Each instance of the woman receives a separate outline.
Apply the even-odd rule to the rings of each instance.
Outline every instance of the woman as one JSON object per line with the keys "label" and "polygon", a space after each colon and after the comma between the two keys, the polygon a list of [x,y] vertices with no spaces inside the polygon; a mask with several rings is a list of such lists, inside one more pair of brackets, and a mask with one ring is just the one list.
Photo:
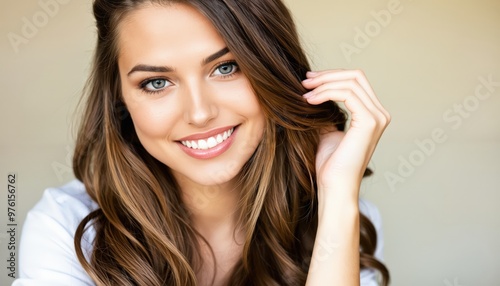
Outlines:
{"label": "woman", "polygon": [[[288,11],[279,0],[197,0],[94,0],[94,10],[98,31],[98,39],[93,68],[86,90],[88,96],[74,156],[74,172],[79,181],[47,192],[26,220],[21,248],[22,276],[14,285],[38,281],[53,285],[305,285],[360,285],[360,264],[363,286],[375,282],[374,268],[383,274],[385,286],[388,282],[388,270],[374,256],[377,243],[374,225],[358,211],[364,204],[366,213],[376,214],[376,210],[365,202],[358,204],[359,186],[377,142],[390,119],[361,72],[338,70],[311,72]],[[349,131],[344,135],[345,115],[333,101],[342,101],[353,116]],[[32,246],[37,243],[46,249],[48,244],[57,262],[51,263]]]}

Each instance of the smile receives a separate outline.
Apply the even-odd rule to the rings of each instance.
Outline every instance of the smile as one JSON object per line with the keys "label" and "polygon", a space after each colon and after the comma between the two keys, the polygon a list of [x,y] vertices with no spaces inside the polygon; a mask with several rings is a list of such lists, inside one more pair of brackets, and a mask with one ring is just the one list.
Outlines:
{"label": "smile", "polygon": [[191,140],[180,141],[182,145],[183,145],[189,148],[197,150],[205,150],[213,148],[217,146],[225,141],[230,137],[234,130],[234,127],[230,129],[219,134],[209,137],[205,139]]}

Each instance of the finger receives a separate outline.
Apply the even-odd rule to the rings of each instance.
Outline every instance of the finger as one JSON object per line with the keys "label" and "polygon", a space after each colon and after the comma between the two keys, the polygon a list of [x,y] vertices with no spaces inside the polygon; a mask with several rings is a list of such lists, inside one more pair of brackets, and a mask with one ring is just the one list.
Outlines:
{"label": "finger", "polygon": [[351,89],[346,90],[330,89],[326,89],[317,93],[312,97],[307,98],[308,103],[313,104],[320,104],[329,100],[340,102],[343,102],[345,106],[351,113],[350,128],[362,129],[368,131],[357,135],[369,141],[371,137],[383,131],[388,126],[388,121],[382,113],[377,109],[370,110],[363,102]]}
{"label": "finger", "polygon": [[357,70],[354,71],[355,75],[356,73],[356,78],[359,83],[364,89],[372,99],[375,104],[382,111],[386,117],[386,118],[390,118],[390,116],[386,109],[383,107],[379,99],[376,95],[372,87],[363,71]]}
{"label": "finger", "polygon": [[374,103],[365,90],[359,84],[356,80],[350,79],[349,80],[335,81],[328,82],[319,86],[312,91],[310,95],[315,96],[313,95],[321,92],[325,90],[352,90],[354,95],[358,97],[367,108],[369,110],[374,114],[381,115],[379,116],[384,116],[384,114],[380,112],[378,108]]}
{"label": "finger", "polygon": [[390,116],[389,114],[382,105],[377,97],[363,72],[359,70],[344,70],[338,69],[336,70],[329,70],[314,72],[309,72],[305,74],[307,78],[303,83],[304,87],[309,89],[313,89],[324,83],[333,81],[352,80],[356,80],[360,86],[364,89],[366,93],[370,98],[373,103],[384,115],[386,119],[390,120]]}
{"label": "finger", "polygon": [[304,81],[304,86],[308,88],[313,89],[313,93],[318,90],[320,91],[325,88],[352,89],[362,100],[370,109],[377,108],[381,108],[377,106],[373,99],[369,94],[367,90],[360,84],[355,74],[351,71],[326,71],[324,72],[309,74],[310,78]]}
{"label": "finger", "polygon": [[343,71],[347,73],[347,74],[352,73],[353,75],[356,79],[359,84],[360,84],[370,97],[374,103],[378,108],[384,115],[387,121],[390,121],[390,115],[381,103],[379,98],[376,95],[372,87],[363,71],[359,70],[352,70],[350,71]]}
{"label": "finger", "polygon": [[307,98],[308,103],[315,105],[323,103],[330,100],[338,102],[343,102],[352,115],[352,119],[351,124],[358,121],[373,120],[374,118],[371,112],[362,101],[359,97],[354,94],[352,90],[348,89],[325,89],[321,91],[314,94],[314,96]]}
{"label": "finger", "polygon": [[325,71],[308,73],[307,74],[309,81],[304,81],[304,85],[311,89],[316,88],[323,84],[334,81],[344,81],[348,80],[355,81],[364,89],[366,93],[374,103],[379,101],[376,97],[371,87],[367,81],[366,78],[362,72],[357,70],[329,70]]}
{"label": "finger", "polygon": [[[316,88],[309,93],[304,96],[310,98],[318,94],[328,90],[333,91],[341,90],[348,91],[352,91],[352,96],[357,97],[369,112],[372,117],[376,120],[378,124],[382,125],[386,125],[388,121],[385,115],[373,102],[364,89],[360,86],[358,82],[352,79],[348,80],[336,81],[331,81],[321,85]],[[351,109],[352,104],[346,104],[346,106],[351,113],[353,113],[357,111]],[[337,101],[336,99],[324,97],[326,98],[321,99],[325,101],[330,100]],[[361,116],[358,114],[354,114],[353,117],[356,116]],[[312,102],[317,102],[315,101],[309,101]]]}
{"label": "finger", "polygon": [[[328,70],[316,72],[310,72],[306,73],[307,78],[313,79],[320,80],[324,82],[326,81],[339,80],[345,80],[354,79],[359,82],[359,83],[366,91],[369,96],[373,99],[378,99],[375,94],[364,73],[360,70],[347,70],[337,69],[335,70]],[[379,101],[375,100],[373,101]]]}

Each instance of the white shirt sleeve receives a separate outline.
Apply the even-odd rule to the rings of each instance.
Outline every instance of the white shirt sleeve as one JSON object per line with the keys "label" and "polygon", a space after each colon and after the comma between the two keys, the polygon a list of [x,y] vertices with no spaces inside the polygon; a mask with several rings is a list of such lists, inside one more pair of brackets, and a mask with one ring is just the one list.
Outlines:
{"label": "white shirt sleeve", "polygon": [[[384,243],[383,239],[382,224],[381,216],[377,207],[373,204],[367,201],[360,199],[359,202],[359,207],[361,212],[370,219],[374,226],[377,234],[377,243],[374,255],[379,261],[383,262],[383,247]],[[370,269],[362,269],[360,275],[360,286],[378,286],[378,274],[376,270]]]}
{"label": "white shirt sleeve", "polygon": [[[23,226],[19,251],[19,278],[13,282],[12,286],[56,286],[60,285],[83,286],[95,285],[83,269],[77,258],[74,247],[74,233],[79,223],[95,206],[86,193],[81,182],[73,181],[60,188],[50,188],[45,191],[42,198],[28,214]],[[84,246],[84,253],[89,249],[88,234]]]}

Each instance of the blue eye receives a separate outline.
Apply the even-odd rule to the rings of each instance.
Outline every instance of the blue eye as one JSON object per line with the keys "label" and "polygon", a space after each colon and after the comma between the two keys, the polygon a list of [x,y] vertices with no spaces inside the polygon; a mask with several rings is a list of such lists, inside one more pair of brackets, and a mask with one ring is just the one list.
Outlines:
{"label": "blue eye", "polygon": [[221,77],[229,76],[233,74],[238,71],[238,65],[233,61],[229,62],[227,62],[219,65],[214,71],[213,75],[218,76],[223,76]]}
{"label": "blue eye", "polygon": [[168,80],[164,79],[158,79],[153,79],[144,81],[141,85],[141,87],[144,91],[152,93],[161,91],[167,87],[169,86],[169,84]]}

